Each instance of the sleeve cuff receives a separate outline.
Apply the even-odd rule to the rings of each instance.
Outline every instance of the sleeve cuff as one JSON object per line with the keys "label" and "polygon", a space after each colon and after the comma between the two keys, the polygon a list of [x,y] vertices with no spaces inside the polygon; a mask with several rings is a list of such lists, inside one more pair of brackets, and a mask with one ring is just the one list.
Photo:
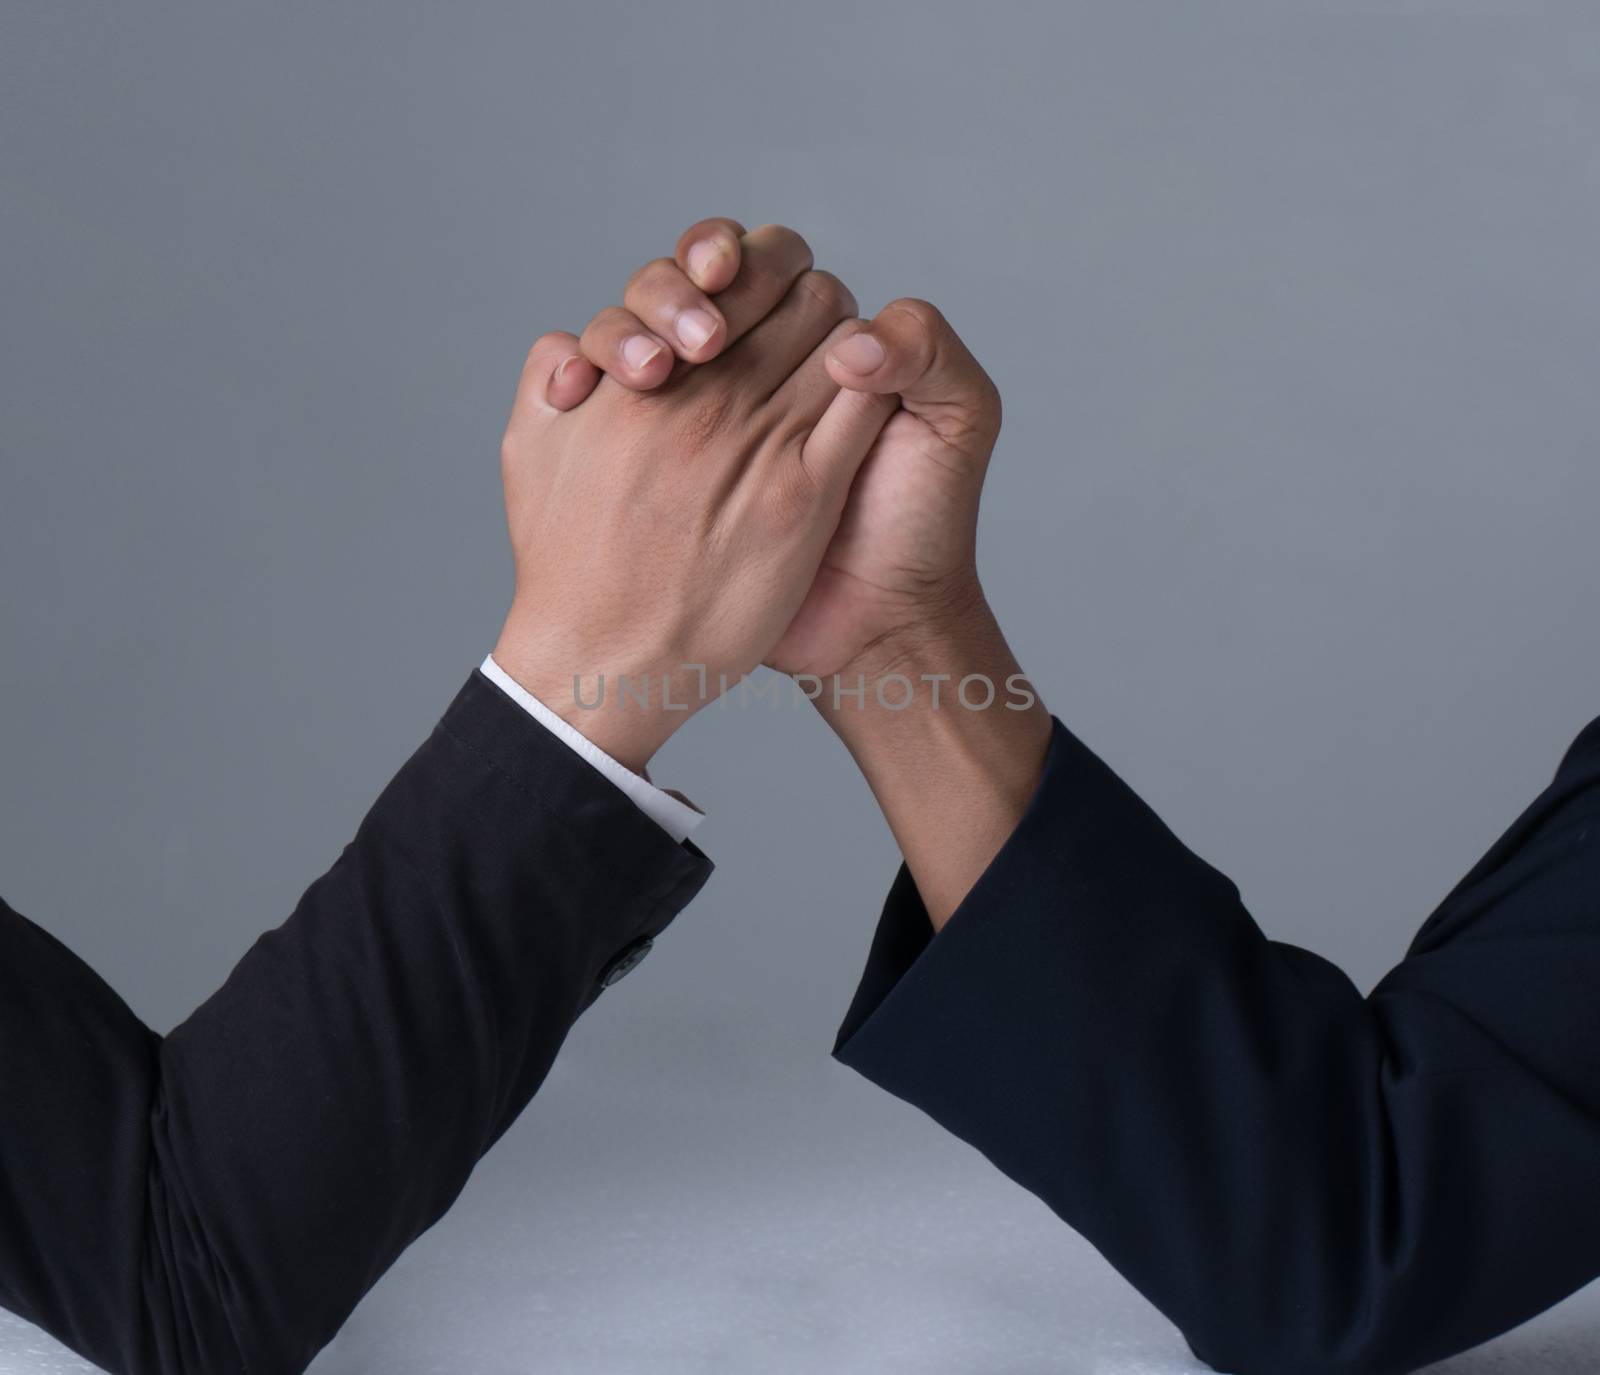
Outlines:
{"label": "sleeve cuff", "polygon": [[909,1059],[919,1059],[1014,1011],[1019,988],[1036,986],[1040,965],[1065,960],[1077,978],[1094,982],[1130,961],[1137,967],[1142,941],[1165,941],[1184,949],[1210,938],[1179,915],[1194,907],[1198,894],[1219,898],[1235,891],[1229,881],[1191,853],[1106,764],[1056,720],[1040,783],[1017,827],[941,931],[935,934],[910,874],[903,865],[887,897],[862,977],[834,1044],[835,1057],[895,1092],[891,1084]]}
{"label": "sleeve cuff", "polygon": [[675,912],[702,886],[713,866],[692,840],[676,841],[570,749],[562,747],[479,671],[473,673],[441,719],[439,728],[474,755],[572,843],[574,853],[584,855],[584,882],[596,884],[593,905],[635,910],[641,896],[654,903],[651,893],[673,895],[664,905]]}
{"label": "sleeve cuff", "polygon": [[703,813],[622,765],[553,712],[506,673],[490,655],[486,655],[479,670],[506,695],[619,789],[647,816],[681,844],[691,835],[705,818]]}
{"label": "sleeve cuff", "polygon": [[935,936],[929,916],[907,867],[902,863],[885,900],[862,977],[836,1038],[834,1054],[841,1057],[844,1048],[918,960]]}
{"label": "sleeve cuff", "polygon": [[[833,1052],[841,1061],[864,1071],[857,1050],[847,1049],[904,981],[906,988],[895,1002],[909,1010],[929,999],[931,991],[925,987],[940,972],[927,966],[950,964],[929,951],[936,934],[909,869],[902,863],[887,896],[860,982],[838,1033]],[[1040,781],[1020,823],[940,932],[939,955],[967,939],[968,928],[987,924],[995,893],[1015,885],[1025,833],[1039,829],[1042,803],[1062,769],[1066,731],[1056,720]],[[898,1019],[887,1011],[874,1029],[881,1032]],[[919,978],[906,978],[916,969]]]}

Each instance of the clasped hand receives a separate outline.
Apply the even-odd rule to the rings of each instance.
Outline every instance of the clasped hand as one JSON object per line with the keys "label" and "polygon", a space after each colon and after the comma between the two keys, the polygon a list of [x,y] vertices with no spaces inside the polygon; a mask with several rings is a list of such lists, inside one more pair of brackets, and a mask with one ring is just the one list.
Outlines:
{"label": "clasped hand", "polygon": [[685,231],[672,258],[655,259],[632,274],[620,305],[600,311],[579,336],[559,331],[541,336],[526,358],[502,448],[502,468],[516,571],[516,593],[494,656],[507,673],[613,757],[638,772],[686,718],[759,664],[814,677],[881,671],[933,636],[961,633],[982,604],[973,561],[979,492],[1000,423],[999,392],[938,311],[923,300],[897,299],[867,323],[841,280],[813,267],[812,251],[797,232],[772,224],[748,232],[731,220],[712,218]]}

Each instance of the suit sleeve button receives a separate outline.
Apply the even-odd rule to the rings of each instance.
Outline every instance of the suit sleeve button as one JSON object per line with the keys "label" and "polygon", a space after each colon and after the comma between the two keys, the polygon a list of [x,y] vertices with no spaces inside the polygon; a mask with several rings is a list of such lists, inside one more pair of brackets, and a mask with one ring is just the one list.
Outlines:
{"label": "suit sleeve button", "polygon": [[610,987],[625,977],[643,961],[653,947],[653,938],[643,937],[629,945],[608,964],[599,976],[600,987]]}

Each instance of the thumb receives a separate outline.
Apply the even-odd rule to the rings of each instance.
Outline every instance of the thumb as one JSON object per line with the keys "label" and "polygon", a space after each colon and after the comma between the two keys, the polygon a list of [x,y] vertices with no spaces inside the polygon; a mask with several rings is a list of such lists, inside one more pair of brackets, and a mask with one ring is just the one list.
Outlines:
{"label": "thumb", "polygon": [[978,463],[986,461],[1001,427],[1001,404],[998,389],[938,309],[926,301],[904,297],[885,306],[866,329],[855,332],[832,347],[824,358],[828,374],[838,385],[851,391],[900,394],[902,408],[925,422],[952,449]]}
{"label": "thumb", "polygon": [[581,342],[577,336],[565,331],[553,331],[543,335],[533,344],[523,366],[512,411],[513,421],[551,412],[570,410],[588,397],[598,384],[602,373],[580,352]]}

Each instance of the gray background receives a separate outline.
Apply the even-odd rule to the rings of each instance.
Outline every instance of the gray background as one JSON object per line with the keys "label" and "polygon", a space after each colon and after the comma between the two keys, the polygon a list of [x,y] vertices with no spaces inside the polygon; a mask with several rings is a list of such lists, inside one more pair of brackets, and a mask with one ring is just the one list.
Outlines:
{"label": "gray background", "polygon": [[[159,1029],[177,1022],[328,862],[493,639],[510,590],[495,454],[518,363],[537,332],[580,324],[701,214],[793,223],[871,309],[902,293],[937,300],[998,380],[1008,415],[983,514],[984,579],[1024,662],[1055,709],[1241,889],[1267,931],[1338,959],[1364,988],[1398,957],[1424,914],[1547,779],[1566,743],[1600,708],[1594,605],[1600,501],[1600,42],[1548,18],[1427,6],[1200,15],[1199,7],[579,5],[82,5],[6,0],[0,37],[0,892],[84,954]],[[320,1362],[318,1372],[1169,1372],[1191,1368],[1180,1338],[1078,1239],[966,1149],[826,1059],[896,856],[864,788],[817,719],[710,712],[672,741],[655,770],[711,813],[702,836],[720,871],[644,968],[578,1026],[548,1086],[443,1223],[403,1258]],[[1600,1317],[1593,1290],[1451,1370],[1593,1369]],[[60,1353],[7,1322],[4,1369],[51,1369]]]}

